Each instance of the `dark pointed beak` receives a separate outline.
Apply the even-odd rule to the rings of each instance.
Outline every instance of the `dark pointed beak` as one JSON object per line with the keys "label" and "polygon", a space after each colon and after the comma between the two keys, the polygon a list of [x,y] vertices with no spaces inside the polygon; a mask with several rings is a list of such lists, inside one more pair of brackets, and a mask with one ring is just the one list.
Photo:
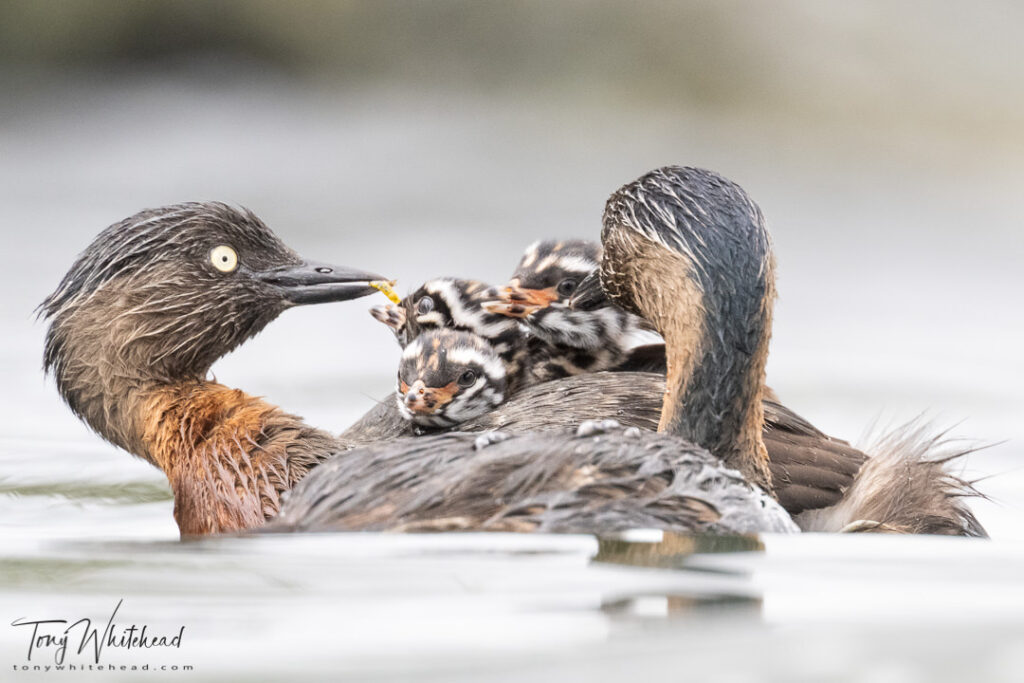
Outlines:
{"label": "dark pointed beak", "polygon": [[589,311],[608,306],[610,302],[602,287],[598,270],[595,269],[580,282],[568,303],[570,309],[584,311]]}
{"label": "dark pointed beak", "polygon": [[314,304],[355,299],[372,294],[378,290],[370,286],[369,282],[387,280],[383,276],[347,267],[309,261],[305,261],[297,265],[285,266],[255,273],[257,279],[277,289],[285,300],[294,305]]}

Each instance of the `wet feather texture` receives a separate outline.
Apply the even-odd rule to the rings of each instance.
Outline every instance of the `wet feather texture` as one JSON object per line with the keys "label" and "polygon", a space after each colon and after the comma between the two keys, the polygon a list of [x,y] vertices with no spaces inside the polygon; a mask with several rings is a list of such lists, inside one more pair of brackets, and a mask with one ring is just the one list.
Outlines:
{"label": "wet feather texture", "polygon": [[[164,469],[175,493],[175,515],[183,535],[235,531],[257,526],[277,512],[285,493],[310,471],[309,479],[284,503],[282,520],[304,504],[304,490],[333,503],[317,513],[316,524],[330,525],[332,513],[348,528],[448,529],[594,531],[639,525],[713,532],[796,529],[770,495],[778,495],[791,509],[811,510],[838,496],[833,525],[845,514],[874,513],[857,528],[910,532],[983,534],[961,499],[974,491],[918,449],[856,467],[860,453],[839,441],[826,454],[800,450],[830,439],[780,407],[775,418],[762,397],[774,289],[772,249],[759,210],[739,187],[710,172],[670,166],[648,174],[614,194],[606,209],[600,279],[609,301],[645,317],[666,338],[668,377],[637,374],[635,406],[601,383],[614,374],[597,373],[526,388],[516,403],[466,422],[465,429],[524,427],[544,420],[547,431],[486,438],[468,433],[395,441],[338,453],[344,448],[396,435],[386,411],[376,410],[338,440],[263,401],[204,379],[212,362],[255,334],[289,305],[347,299],[371,293],[375,274],[306,264],[250,213],[220,204],[187,204],[143,212],[105,230],[82,255],[40,310],[49,323],[43,362],[70,408],[106,439]],[[403,321],[442,327],[465,314],[448,279],[406,308]],[[400,478],[387,503],[350,517],[343,504],[362,489],[388,488]],[[591,436],[558,431],[566,419],[622,417],[623,431],[600,422]],[[786,433],[777,463],[770,463],[761,434],[763,425]],[[345,286],[293,294],[312,281]],[[483,454],[486,474],[458,460]],[[651,404],[657,382],[666,382],[664,406]],[[585,399],[590,415],[570,411],[568,399]],[[548,458],[547,446],[561,450],[548,465],[533,465],[533,457]],[[520,332],[517,321],[506,319],[486,323]],[[661,435],[636,431],[657,419]],[[895,480],[915,482],[896,497]],[[723,486],[702,498],[693,488]],[[446,490],[445,505],[438,509],[435,493]],[[482,285],[470,285],[471,292],[493,294]],[[224,263],[210,262],[217,253],[229,254]],[[403,510],[401,518],[386,519],[387,511]],[[335,454],[328,467],[316,465]]]}
{"label": "wet feather texture", "polygon": [[[763,413],[761,402],[773,290],[770,248],[760,213],[749,213],[735,220],[688,226],[703,247],[695,253],[686,244],[694,239],[689,233],[667,247],[616,222],[611,200],[606,212],[603,261],[623,274],[608,291],[611,299],[625,298],[664,335],[670,348],[668,382],[658,434],[633,431],[582,438],[577,432],[521,433],[480,450],[473,434],[452,434],[356,448],[314,471],[289,497],[279,519],[280,529],[315,528],[429,530],[450,529],[598,532],[642,526],[673,530],[747,533],[758,530],[793,531],[798,528],[771,495],[766,453],[761,440]],[[715,322],[729,329],[719,336],[704,335],[697,316],[708,311],[698,302],[720,305],[721,294],[709,292],[695,303],[691,296],[664,298],[662,285],[677,282],[689,293],[694,269],[723,269],[723,261],[712,257],[696,265],[686,262],[686,254],[697,258],[714,249],[703,240],[703,232],[721,232],[738,245],[741,258],[756,266],[732,270],[729,275],[756,281],[743,284],[761,298],[716,313]],[[700,170],[665,168],[626,186],[613,197],[638,192],[655,194],[654,204],[669,212],[674,195],[648,180],[653,176],[700,189],[707,180],[717,187],[720,177]],[[725,415],[714,401],[679,407],[685,397],[711,391],[719,383],[726,385],[729,406],[737,415]],[[721,343],[737,331],[757,340],[747,351]],[[725,197],[714,193],[701,199],[712,203],[746,195],[730,184]],[[730,370],[713,379],[710,371],[690,377],[704,362]],[[665,411],[677,410],[677,420],[666,424]],[[690,324],[682,335],[676,327],[682,321]],[[738,473],[727,466],[733,458],[739,466]],[[367,500],[360,497],[359,491],[373,491]],[[625,247],[608,250],[610,240]]]}
{"label": "wet feather texture", "polygon": [[[40,306],[40,315],[48,321],[43,368],[55,376],[59,392],[73,412],[109,441],[163,469],[175,495],[175,518],[183,535],[236,531],[259,525],[278,511],[280,496],[318,463],[341,449],[334,437],[262,400],[205,379],[212,362],[256,334],[289,305],[277,288],[255,275],[298,265],[303,261],[250,212],[218,203],[191,203],[144,211],[105,229],[78,258],[56,290]],[[225,273],[210,261],[212,250],[226,247],[237,257],[236,267]]]}
{"label": "wet feather texture", "polygon": [[730,533],[781,532],[797,530],[787,513],[768,495],[747,483],[738,472],[722,469],[716,458],[699,448],[681,448],[679,440],[667,435],[627,433],[622,426],[590,436],[578,436],[576,429],[524,434],[476,449],[476,435],[459,433],[413,438],[361,448],[326,462],[295,488],[280,516],[266,528],[271,531],[332,530],[450,531],[455,530],[574,532],[611,532],[637,528],[657,528],[686,532]]}

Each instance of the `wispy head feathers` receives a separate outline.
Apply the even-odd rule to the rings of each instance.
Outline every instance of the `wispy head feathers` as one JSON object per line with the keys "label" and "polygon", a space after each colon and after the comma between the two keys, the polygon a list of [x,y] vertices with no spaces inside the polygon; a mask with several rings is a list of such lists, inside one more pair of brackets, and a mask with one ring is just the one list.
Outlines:
{"label": "wispy head feathers", "polygon": [[[301,262],[252,212],[219,203],[188,203],[143,211],[103,230],[79,256],[52,294],[40,306],[37,313],[48,322],[44,353],[44,369],[55,374],[58,388],[72,409],[102,433],[119,396],[146,380],[176,381],[203,376],[214,361],[265,327],[286,305],[250,272]],[[225,245],[237,260],[237,267],[227,271],[218,270],[210,259],[214,249]]]}
{"label": "wispy head feathers", "polygon": [[754,276],[770,267],[771,253],[770,238],[760,209],[739,185],[711,171],[689,167],[669,166],[649,172],[637,180],[622,187],[610,197],[605,207],[603,235],[618,228],[630,229],[657,243],[682,254],[695,266],[702,288],[737,280],[735,269],[754,269]]}

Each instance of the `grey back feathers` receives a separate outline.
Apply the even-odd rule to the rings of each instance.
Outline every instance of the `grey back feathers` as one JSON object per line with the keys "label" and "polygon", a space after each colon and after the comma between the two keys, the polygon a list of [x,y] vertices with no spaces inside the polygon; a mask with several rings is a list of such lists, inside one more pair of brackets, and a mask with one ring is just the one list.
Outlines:
{"label": "grey back feathers", "polygon": [[671,437],[604,425],[584,430],[567,430],[483,439],[473,434],[455,433],[406,439],[357,449],[319,466],[294,489],[268,531],[325,530],[449,531],[458,530],[608,533],[639,528],[656,528],[685,533],[723,533],[790,532],[798,530],[786,512],[769,495],[745,482],[737,472],[726,470],[706,451],[689,447]]}
{"label": "grey back feathers", "polygon": [[[954,533],[985,536],[963,499],[977,495],[970,485],[947,472],[943,455],[904,447],[901,440],[904,429],[895,430],[891,441],[900,445],[873,454],[882,455],[888,464],[882,466],[886,477],[863,477],[859,473],[868,456],[844,441],[829,437],[784,406],[766,398],[764,438],[770,456],[773,484],[779,501],[797,520],[802,528],[813,531],[838,531],[853,520],[868,519],[912,533]],[[576,429],[582,422],[613,417],[625,427],[636,427],[648,433],[657,429],[666,382],[662,374],[624,372],[579,375],[531,387],[511,398],[498,409],[464,422],[459,429],[477,434],[497,430],[511,435]],[[348,448],[363,446],[385,449],[385,443],[412,432],[391,401],[373,408],[340,437]],[[893,499],[893,487],[906,480],[913,484]],[[842,502],[855,499],[853,506]]]}

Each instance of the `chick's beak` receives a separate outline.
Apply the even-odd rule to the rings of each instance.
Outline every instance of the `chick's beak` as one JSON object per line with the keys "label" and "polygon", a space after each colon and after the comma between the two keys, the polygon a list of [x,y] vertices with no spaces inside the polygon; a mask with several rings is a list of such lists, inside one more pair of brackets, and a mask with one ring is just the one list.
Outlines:
{"label": "chick's beak", "polygon": [[280,267],[254,273],[257,279],[277,289],[285,301],[293,305],[303,305],[350,300],[369,295],[377,291],[369,282],[387,280],[383,276],[352,268],[310,261],[304,261],[298,264]]}
{"label": "chick's beak", "polygon": [[405,403],[410,412],[421,415],[429,415],[434,414],[453,400],[459,389],[458,385],[454,382],[442,387],[427,387],[422,380],[417,380],[406,392],[404,398]]}
{"label": "chick's beak", "polygon": [[497,300],[482,303],[483,308],[489,312],[515,318],[524,318],[541,309],[545,308],[558,299],[558,295],[554,287],[542,289],[528,289],[512,286],[502,289]]}

